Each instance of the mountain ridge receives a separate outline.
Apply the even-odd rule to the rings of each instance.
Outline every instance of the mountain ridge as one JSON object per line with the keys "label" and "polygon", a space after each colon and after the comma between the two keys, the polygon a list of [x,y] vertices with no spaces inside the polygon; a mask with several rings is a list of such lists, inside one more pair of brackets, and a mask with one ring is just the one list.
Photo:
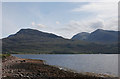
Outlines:
{"label": "mountain ridge", "polygon": [[60,36],[55,35],[55,34],[43,32],[37,30],[31,29],[23,29],[19,31],[15,34],[11,36],[6,37],[8,38],[4,38],[2,39],[3,47],[3,53],[8,53],[12,54],[17,53],[18,55],[18,53],[22,54],[23,53],[28,53],[26,54],[30,53],[35,54],[35,53],[40,54],[79,54],[83,53],[85,54],[89,53],[90,55],[90,53],[94,54],[103,53],[118,53],[117,50],[117,45],[115,44],[100,44],[87,42],[83,40],[76,40],[70,39],[66,39]]}
{"label": "mountain ridge", "polygon": [[[118,42],[118,35],[119,31],[106,30],[100,29],[98,29],[90,33],[88,34],[90,35],[86,35],[86,39],[84,39],[85,41],[92,42],[106,43],[111,43]],[[71,39],[77,40],[83,40],[84,36],[81,35],[81,33],[77,33],[80,35],[77,35],[77,34],[72,37]],[[78,39],[76,39],[76,38],[77,38]]]}
{"label": "mountain ridge", "polygon": [[15,34],[9,35],[8,37],[14,36],[18,34],[25,34],[25,33],[29,35],[29,34],[32,35],[36,35],[34,34],[40,35],[41,33],[44,37],[45,36],[49,34],[51,37],[53,34],[53,39],[55,37],[62,38],[63,38],[63,37],[56,35],[52,33],[48,33],[44,32],[34,29],[28,29],[30,28],[26,29],[21,29]]}

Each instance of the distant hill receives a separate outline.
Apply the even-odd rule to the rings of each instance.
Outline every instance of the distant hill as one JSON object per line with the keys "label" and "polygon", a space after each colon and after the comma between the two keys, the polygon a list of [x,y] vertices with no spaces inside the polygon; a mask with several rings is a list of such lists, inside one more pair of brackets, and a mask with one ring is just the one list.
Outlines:
{"label": "distant hill", "polygon": [[[30,53],[34,54],[38,53],[43,54],[72,54],[89,53],[97,54],[100,53],[118,53],[117,49],[117,44],[99,44],[86,42],[82,40],[78,40],[66,39],[60,36],[54,35],[56,34],[42,32],[34,29],[22,29],[15,34],[11,35],[6,38],[3,38],[2,41],[3,53],[8,53],[12,54],[14,53],[18,53],[22,54],[23,53],[28,53],[26,54]],[[84,34],[83,32],[83,36],[86,36],[88,34]],[[84,37],[84,38],[85,39],[87,37]]]}
{"label": "distant hill", "polygon": [[73,36],[72,39],[77,40],[83,40],[91,42],[105,43],[113,43],[118,42],[118,31],[112,31],[106,30],[98,29],[93,32],[91,33],[79,33]]}
{"label": "distant hill", "polygon": [[72,39],[79,40],[86,40],[90,34],[86,32],[81,32],[83,33],[79,33],[73,36]]}

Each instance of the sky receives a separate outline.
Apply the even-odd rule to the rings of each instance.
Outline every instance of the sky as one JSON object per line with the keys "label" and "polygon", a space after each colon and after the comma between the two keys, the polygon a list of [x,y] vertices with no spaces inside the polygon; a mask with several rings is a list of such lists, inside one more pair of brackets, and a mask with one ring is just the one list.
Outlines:
{"label": "sky", "polygon": [[2,5],[2,38],[9,36],[10,34],[14,34],[21,29],[28,29],[26,28],[36,29],[44,32],[53,33],[57,35],[61,36],[65,38],[70,38],[74,35],[81,32],[89,32],[89,33],[97,29],[112,30],[118,30],[118,3],[116,2],[3,2]]}

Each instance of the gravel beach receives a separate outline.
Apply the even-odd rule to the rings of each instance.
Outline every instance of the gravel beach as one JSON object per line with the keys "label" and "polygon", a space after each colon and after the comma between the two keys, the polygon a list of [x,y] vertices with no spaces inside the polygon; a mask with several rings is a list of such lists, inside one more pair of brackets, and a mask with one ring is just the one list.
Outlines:
{"label": "gravel beach", "polygon": [[43,63],[45,62],[41,60],[25,59],[19,58],[12,56],[11,56],[4,58],[2,61],[2,79],[119,79],[111,76],[101,74],[97,74],[87,73],[88,74],[77,73],[70,71],[66,71],[57,67],[51,66]]}

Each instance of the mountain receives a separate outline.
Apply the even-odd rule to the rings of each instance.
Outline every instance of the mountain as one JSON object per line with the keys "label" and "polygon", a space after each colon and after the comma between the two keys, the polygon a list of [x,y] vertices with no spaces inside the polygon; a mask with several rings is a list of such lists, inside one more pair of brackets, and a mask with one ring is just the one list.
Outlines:
{"label": "mountain", "polygon": [[81,32],[83,33],[79,33],[73,36],[72,39],[79,40],[86,40],[90,34],[86,32]]}
{"label": "mountain", "polygon": [[[89,53],[95,53],[93,54],[102,53],[117,53],[117,49],[118,49],[116,44],[101,44],[91,43],[79,40],[66,39],[60,36],[54,35],[56,34],[48,33],[44,32],[33,29],[22,29],[15,34],[11,35],[6,38],[3,38],[2,41],[2,47],[3,53],[8,53],[12,54],[17,53],[24,54],[22,53],[37,54],[72,54]],[[84,33],[83,36],[85,35]]]}
{"label": "mountain", "polygon": [[89,34],[90,33],[83,33],[85,34],[81,33],[77,34],[72,37],[72,39],[77,40],[83,40],[91,42],[95,42],[104,43],[114,43],[118,41],[118,31],[112,31],[106,30],[98,29],[93,32]]}
{"label": "mountain", "polygon": [[[55,35],[56,34],[42,32],[34,29],[21,29],[20,31],[15,34],[8,36],[9,39],[17,38],[18,39],[27,39],[32,40],[33,38],[39,38],[39,41],[41,37],[41,39],[44,38],[49,38],[54,39],[55,38],[59,39],[63,39],[63,37]],[[36,39],[36,40],[37,40],[38,39]]]}

